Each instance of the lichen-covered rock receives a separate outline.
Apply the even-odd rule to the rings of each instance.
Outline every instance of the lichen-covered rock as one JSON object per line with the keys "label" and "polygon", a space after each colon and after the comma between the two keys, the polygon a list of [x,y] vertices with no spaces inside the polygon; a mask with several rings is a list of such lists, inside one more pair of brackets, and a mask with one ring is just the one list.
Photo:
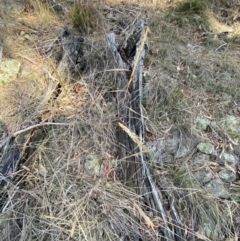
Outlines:
{"label": "lichen-covered rock", "polygon": [[224,169],[222,170],[218,173],[219,177],[225,182],[229,182],[228,183],[232,182],[236,180],[236,174],[234,172]]}
{"label": "lichen-covered rock", "polygon": [[90,173],[90,175],[96,176],[99,175],[101,166],[100,165],[100,161],[98,156],[93,154],[89,154],[86,159],[85,166],[86,170]]}
{"label": "lichen-covered rock", "polygon": [[19,61],[13,59],[9,59],[7,60],[3,60],[2,63],[0,70],[0,85],[3,84],[13,81],[16,79],[18,74],[20,70],[21,65]]}
{"label": "lichen-covered rock", "polygon": [[177,130],[173,130],[170,135],[169,135],[164,139],[160,139],[152,142],[148,142],[147,144],[149,148],[152,152],[152,156],[155,161],[166,162],[170,162],[175,160],[181,158],[185,157],[191,153],[194,148],[196,144],[196,140],[194,136],[192,136],[190,132],[186,129],[183,127]]}
{"label": "lichen-covered rock", "polygon": [[237,164],[239,160],[238,161],[238,157],[232,154],[225,152],[224,152],[221,157],[221,159],[225,160],[226,161],[231,164]]}
{"label": "lichen-covered rock", "polygon": [[220,198],[228,199],[230,196],[230,195],[226,189],[225,188],[222,182],[218,179],[214,179],[212,180],[211,180],[206,184],[204,186],[208,191]]}
{"label": "lichen-covered rock", "polygon": [[215,149],[214,145],[213,145],[210,143],[200,143],[197,145],[197,149],[201,152],[207,154],[215,154]]}
{"label": "lichen-covered rock", "polygon": [[197,153],[194,158],[193,161],[193,168],[197,168],[201,167],[205,165],[209,162],[210,158],[210,156],[202,153]]}
{"label": "lichen-covered rock", "polygon": [[209,119],[203,118],[198,117],[196,120],[197,127],[201,130],[206,131],[207,129],[210,125],[211,121]]}
{"label": "lichen-covered rock", "polygon": [[231,138],[238,138],[240,135],[240,118],[238,117],[232,116],[228,116],[223,122],[221,125],[222,129],[223,129],[231,136],[233,137]]}
{"label": "lichen-covered rock", "polygon": [[210,181],[213,177],[213,175],[211,171],[209,170],[200,170],[198,171],[193,173],[194,176],[197,180],[198,181],[202,184],[204,184]]}

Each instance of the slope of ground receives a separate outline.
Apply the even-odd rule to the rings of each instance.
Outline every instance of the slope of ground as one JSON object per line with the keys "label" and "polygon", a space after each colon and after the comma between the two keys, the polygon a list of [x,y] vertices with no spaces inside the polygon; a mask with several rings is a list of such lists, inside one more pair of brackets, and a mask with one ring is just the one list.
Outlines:
{"label": "slope of ground", "polygon": [[[0,239],[6,241],[23,240],[166,240],[163,233],[164,221],[161,216],[143,205],[142,198],[122,183],[121,162],[117,155],[118,144],[116,134],[116,92],[114,80],[116,73],[112,66],[106,38],[107,33],[114,32],[119,39],[127,38],[128,32],[140,18],[146,19],[150,32],[148,39],[149,48],[144,71],[145,78],[144,113],[146,125],[146,144],[149,150],[146,155],[150,169],[162,199],[171,231],[180,223],[187,240],[238,240],[240,236],[239,203],[240,179],[240,127],[240,37],[239,33],[240,15],[240,4],[236,1],[202,1],[198,0],[149,2],[137,1],[103,1],[99,3],[87,1],[21,1],[2,1],[0,13],[0,44],[3,48],[3,57],[0,61],[0,120],[6,124],[8,131],[15,134],[23,155],[13,181],[1,190],[1,206]],[[68,57],[61,41],[68,31],[80,37],[77,48],[82,57],[74,62],[70,70],[60,61]],[[175,233],[174,240],[185,240]],[[170,218],[175,211],[177,221]],[[6,67],[9,63],[13,64],[8,71]],[[13,66],[17,67],[13,77]]]}

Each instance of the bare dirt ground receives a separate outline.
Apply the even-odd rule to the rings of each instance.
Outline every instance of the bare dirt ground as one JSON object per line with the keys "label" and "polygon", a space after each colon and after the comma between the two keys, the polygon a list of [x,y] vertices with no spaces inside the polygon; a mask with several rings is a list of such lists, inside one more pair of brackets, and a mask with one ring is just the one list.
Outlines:
{"label": "bare dirt ground", "polygon": [[[115,91],[113,80],[116,73],[111,67],[107,45],[106,35],[113,31],[120,40],[139,19],[145,19],[150,30],[148,41],[149,50],[145,62],[144,71],[146,92],[143,103],[146,128],[146,145],[150,150],[147,156],[149,166],[164,204],[167,220],[172,233],[180,222],[186,239],[174,234],[175,240],[213,240],[238,241],[240,236],[239,204],[240,178],[239,164],[240,160],[240,8],[238,1],[173,1],[91,1],[23,1],[2,1],[0,13],[0,44],[4,46],[2,62],[14,59],[21,66],[14,79],[4,84],[0,83],[0,121],[4,122],[11,133],[17,133],[16,138],[22,151],[23,156],[12,182],[1,190],[0,239],[5,241],[22,240],[163,240],[171,240],[164,237],[164,219],[143,205],[142,198],[122,183],[121,170],[121,161],[116,154],[118,146],[116,135],[117,120],[116,115]],[[84,54],[80,69],[73,73],[63,70],[59,65],[64,54],[60,44],[56,40],[67,25],[77,35],[83,37],[84,41],[81,47]],[[179,220],[173,220],[171,214],[176,210]],[[75,6],[81,6],[76,19]]]}

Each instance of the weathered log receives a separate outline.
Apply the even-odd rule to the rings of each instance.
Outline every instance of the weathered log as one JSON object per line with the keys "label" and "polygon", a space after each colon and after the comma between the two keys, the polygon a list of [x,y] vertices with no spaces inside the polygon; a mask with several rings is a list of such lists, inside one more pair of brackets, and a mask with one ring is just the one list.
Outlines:
{"label": "weathered log", "polygon": [[0,122],[0,173],[0,186],[1,188],[5,186],[12,179],[13,175],[13,174],[16,170],[22,155],[19,147],[11,133],[8,131],[4,123]]}
{"label": "weathered log", "polygon": [[58,73],[63,77],[68,77],[72,75],[78,74],[86,68],[86,60],[84,54],[83,45],[84,47],[84,38],[78,33],[67,27],[65,27],[65,28],[52,42],[47,48],[44,52],[50,56],[56,61],[58,66],[57,69]]}
{"label": "weathered log", "polygon": [[[136,29],[126,42],[127,45],[122,49],[117,47],[114,34],[112,33],[108,35],[108,45],[114,57],[114,69],[119,69],[124,70],[116,72],[117,104],[118,116],[119,122],[129,129],[127,132],[122,128],[118,127],[117,133],[119,144],[118,158],[122,161],[122,165],[124,181],[126,185],[135,189],[137,193],[143,196],[145,203],[150,209],[155,211],[156,215],[160,215],[164,222],[164,226],[161,230],[164,234],[166,240],[184,240],[184,234],[181,228],[181,222],[179,219],[174,206],[172,206],[172,216],[174,217],[175,227],[172,226],[167,217],[165,209],[159,196],[159,191],[154,182],[150,171],[145,161],[144,146],[144,141],[145,129],[142,105],[143,93],[143,62],[146,50],[146,41],[148,29],[145,25],[144,21],[140,20]],[[134,55],[133,61],[126,60],[125,57],[129,58]],[[138,137],[138,141],[134,141],[133,135]],[[177,238],[174,233],[181,237]],[[125,50],[125,54],[121,52]]]}
{"label": "weathered log", "polygon": [[85,68],[86,62],[84,58],[83,45],[84,39],[80,36],[74,34],[70,29],[66,28],[62,33],[59,40],[62,47],[62,57],[60,62],[58,66],[58,70],[60,74],[65,74],[65,73],[70,71],[71,74],[74,74],[78,72],[83,70]]}

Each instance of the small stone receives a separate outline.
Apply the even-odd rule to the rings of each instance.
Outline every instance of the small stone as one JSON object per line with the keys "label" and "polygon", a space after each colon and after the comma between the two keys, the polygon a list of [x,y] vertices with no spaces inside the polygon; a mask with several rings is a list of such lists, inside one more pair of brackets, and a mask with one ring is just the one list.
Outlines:
{"label": "small stone", "polygon": [[215,154],[215,149],[214,145],[213,145],[209,143],[200,143],[197,145],[197,149],[201,152],[207,154]]}
{"label": "small stone", "polygon": [[100,161],[98,156],[97,155],[89,154],[86,159],[85,166],[85,167],[90,173],[91,174],[95,176],[99,175],[101,166],[100,165]]}
{"label": "small stone", "polygon": [[210,158],[210,156],[202,153],[196,153],[195,158],[194,156],[193,164],[194,168],[198,168],[203,166],[207,164],[209,162]]}
{"label": "small stone", "polygon": [[211,123],[209,119],[203,118],[199,118],[199,116],[196,120],[197,127],[201,130],[206,131],[210,124]]}
{"label": "small stone", "polygon": [[232,116],[228,116],[223,122],[223,123],[221,127],[225,129],[223,130],[226,130],[229,135],[233,138],[238,138],[240,135],[240,118],[238,117]]}
{"label": "small stone", "polygon": [[32,42],[32,39],[30,35],[29,34],[25,34],[27,35],[24,35],[24,39],[29,41]]}
{"label": "small stone", "polygon": [[220,198],[228,199],[230,196],[230,195],[225,188],[223,184],[220,180],[214,179],[210,181],[204,186],[207,190],[215,195]]}
{"label": "small stone", "polygon": [[237,164],[238,162],[238,160],[237,156],[234,155],[229,153],[224,152],[222,155],[222,159],[227,161],[228,163],[233,164]]}
{"label": "small stone", "polygon": [[12,59],[8,59],[10,60],[3,60],[2,62],[0,74],[0,85],[3,84],[13,81],[16,79],[18,74],[20,70],[21,65],[19,61]]}
{"label": "small stone", "polygon": [[205,170],[201,170],[199,171],[198,171],[193,174],[194,176],[197,180],[198,181],[202,184],[204,184],[210,181],[213,177],[213,176],[212,172],[208,170],[204,171]]}
{"label": "small stone", "polygon": [[231,182],[235,181],[236,179],[236,175],[235,173],[225,169],[222,170],[218,173],[220,178],[222,179],[222,181],[230,183]]}
{"label": "small stone", "polygon": [[26,39],[22,36],[18,37],[18,39],[20,42],[24,42],[25,40]]}

